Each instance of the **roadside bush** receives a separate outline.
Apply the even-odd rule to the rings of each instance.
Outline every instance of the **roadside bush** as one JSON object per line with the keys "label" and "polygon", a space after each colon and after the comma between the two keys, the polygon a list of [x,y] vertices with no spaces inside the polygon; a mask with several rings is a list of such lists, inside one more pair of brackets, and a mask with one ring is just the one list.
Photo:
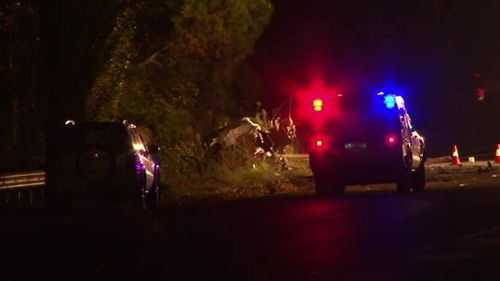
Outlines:
{"label": "roadside bush", "polygon": [[[86,103],[86,112],[89,119],[96,120],[129,119],[152,130],[152,143],[160,144],[162,163],[161,174],[163,183],[175,186],[203,183],[207,180],[224,181],[239,169],[251,168],[252,149],[246,144],[216,152],[208,146],[209,136],[232,120],[240,117],[247,109],[237,90],[238,71],[248,66],[246,60],[253,52],[256,41],[264,30],[272,14],[273,6],[269,0],[213,1],[140,1],[118,1],[108,34],[103,34],[101,41],[96,44],[95,50],[102,61],[98,64],[96,76]],[[257,85],[253,76],[243,82],[252,85]],[[252,91],[244,92],[255,94],[259,91]]]}

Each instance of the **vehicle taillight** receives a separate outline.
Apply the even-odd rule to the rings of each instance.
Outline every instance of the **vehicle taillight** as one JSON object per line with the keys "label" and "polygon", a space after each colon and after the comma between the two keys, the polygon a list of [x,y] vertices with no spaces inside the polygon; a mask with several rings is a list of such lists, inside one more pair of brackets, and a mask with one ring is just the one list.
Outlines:
{"label": "vehicle taillight", "polygon": [[326,151],[330,149],[328,139],[324,137],[326,136],[320,135],[316,135],[311,138],[308,146],[312,151],[321,152],[322,152]]}
{"label": "vehicle taillight", "polygon": [[390,145],[397,144],[398,142],[398,140],[396,136],[394,135],[390,135],[386,137],[386,143]]}
{"label": "vehicle taillight", "polygon": [[318,112],[321,111],[322,111],[323,107],[323,100],[318,98],[313,100],[313,107],[314,111]]}

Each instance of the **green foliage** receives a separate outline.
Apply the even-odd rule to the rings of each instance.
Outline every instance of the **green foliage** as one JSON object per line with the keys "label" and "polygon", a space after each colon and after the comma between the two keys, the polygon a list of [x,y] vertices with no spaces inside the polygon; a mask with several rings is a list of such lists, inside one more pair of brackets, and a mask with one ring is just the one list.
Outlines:
{"label": "green foliage", "polygon": [[285,170],[281,169],[281,162],[277,159],[270,158],[260,159],[252,157],[248,153],[246,158],[241,157],[242,153],[245,149],[245,145],[229,149],[223,152],[219,161],[221,165],[210,165],[211,173],[197,174],[191,177],[189,181],[184,181],[177,184],[173,185],[166,195],[166,202],[170,204],[189,204],[207,200],[211,201],[216,200],[222,200],[263,196],[276,193],[296,191],[308,185],[312,187],[311,176],[308,159],[304,158],[295,158],[289,159],[289,164],[292,170]]}
{"label": "green foliage", "polygon": [[259,102],[257,102],[256,105],[256,111],[254,119],[254,121],[262,126],[264,130],[269,130],[270,128],[271,122],[271,118],[268,114],[266,110],[263,107],[262,109],[262,104]]}
{"label": "green foliage", "polygon": [[[97,57],[106,59],[99,70],[86,105],[88,119],[99,120],[130,119],[151,129],[154,142],[162,146],[162,174],[168,182],[187,177],[187,175],[214,172],[210,167],[217,162],[207,148],[207,140],[218,129],[227,124],[228,120],[241,117],[241,98],[233,91],[239,69],[253,52],[255,43],[266,26],[272,13],[272,6],[269,0],[187,0],[165,1],[144,0],[130,1],[113,1],[113,6],[120,9],[106,38],[96,47],[100,52]],[[241,166],[246,163],[233,163]]]}
{"label": "green foliage", "polygon": [[133,42],[136,32],[134,18],[134,11],[130,8],[126,8],[123,12],[118,15],[112,32],[108,38],[105,45],[107,48],[111,48],[110,59],[103,65],[99,75],[97,77],[91,94],[88,100],[88,114],[94,118],[101,120],[112,120],[117,118],[120,114],[119,106],[124,95],[127,94],[128,71],[132,59],[136,57]]}

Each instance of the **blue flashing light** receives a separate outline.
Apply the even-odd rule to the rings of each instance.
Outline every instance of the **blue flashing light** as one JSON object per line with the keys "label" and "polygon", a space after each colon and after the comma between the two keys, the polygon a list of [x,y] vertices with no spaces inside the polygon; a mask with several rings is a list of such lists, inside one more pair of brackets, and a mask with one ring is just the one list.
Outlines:
{"label": "blue flashing light", "polygon": [[379,96],[381,96],[385,95],[383,91],[380,92],[376,94]]}
{"label": "blue flashing light", "polygon": [[384,102],[387,108],[390,109],[394,108],[396,104],[396,100],[394,96],[392,95],[388,95],[384,97]]}

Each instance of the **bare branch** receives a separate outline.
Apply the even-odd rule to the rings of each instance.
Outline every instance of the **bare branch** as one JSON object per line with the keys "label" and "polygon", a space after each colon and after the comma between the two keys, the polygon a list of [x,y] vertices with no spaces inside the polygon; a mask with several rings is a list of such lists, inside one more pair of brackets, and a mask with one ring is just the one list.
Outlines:
{"label": "bare branch", "polygon": [[141,67],[145,67],[147,65],[152,63],[158,65],[158,66],[162,66],[156,59],[163,51],[167,49],[167,46],[162,47],[162,48],[151,55],[142,63],[141,62]]}

